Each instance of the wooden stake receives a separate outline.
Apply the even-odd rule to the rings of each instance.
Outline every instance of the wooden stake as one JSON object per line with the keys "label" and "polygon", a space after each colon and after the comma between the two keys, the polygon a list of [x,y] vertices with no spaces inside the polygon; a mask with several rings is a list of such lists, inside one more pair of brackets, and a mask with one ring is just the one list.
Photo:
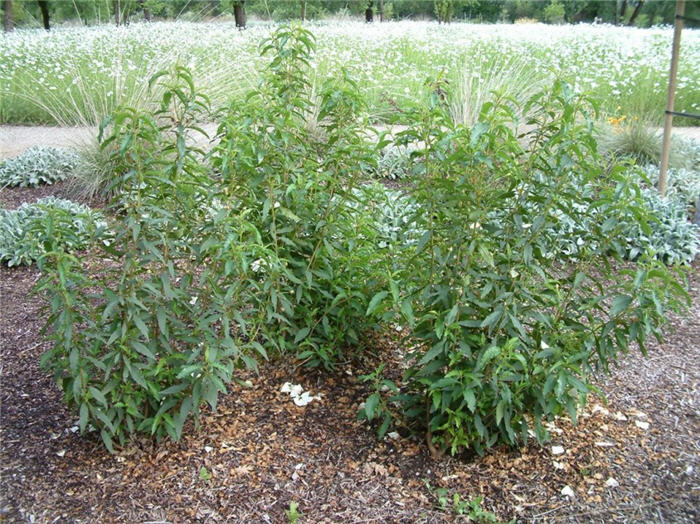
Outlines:
{"label": "wooden stake", "polygon": [[671,69],[670,69],[664,130],[662,148],[662,153],[658,189],[661,195],[665,195],[667,184],[667,174],[670,152],[670,147],[671,133],[673,121],[673,115],[668,112],[674,111],[674,105],[679,54],[681,33],[683,26],[683,17],[685,13],[685,0],[677,0],[676,5],[676,12],[672,50]]}

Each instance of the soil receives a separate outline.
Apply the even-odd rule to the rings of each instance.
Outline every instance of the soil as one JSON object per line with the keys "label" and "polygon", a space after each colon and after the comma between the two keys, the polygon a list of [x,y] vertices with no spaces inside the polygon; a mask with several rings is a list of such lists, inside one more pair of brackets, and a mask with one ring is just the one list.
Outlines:
{"label": "soil", "polygon": [[[215,413],[203,412],[200,429],[188,425],[180,442],[142,440],[111,455],[103,448],[96,433],[79,434],[76,414],[65,407],[51,376],[38,365],[49,344],[39,335],[44,319],[41,299],[30,293],[40,274],[35,267],[0,268],[0,522],[189,522],[194,521],[287,522],[285,511],[296,501],[304,522],[468,522],[452,495],[458,494],[461,502],[483,497],[482,507],[503,519],[524,522],[700,522],[700,427],[698,403],[700,399],[700,261],[696,261],[690,275],[689,290],[693,305],[683,315],[670,315],[665,342],[649,344],[647,359],[632,350],[609,375],[595,379],[606,399],[592,398],[574,426],[567,418],[557,419],[551,427],[552,442],[542,446],[532,442],[518,450],[498,448],[485,456],[432,457],[422,438],[396,435],[377,442],[373,427],[357,420],[358,408],[370,390],[357,378],[377,364],[373,352],[390,359],[399,349],[395,337],[377,335],[366,358],[328,374],[297,368],[291,360],[263,364],[259,374],[241,373],[238,378],[250,381],[250,387],[232,386]],[[279,389],[289,381],[323,397],[299,408]],[[2,204],[35,199],[44,190],[4,189]],[[441,509],[436,490],[445,488],[449,497]],[[571,496],[561,494],[568,486]]]}

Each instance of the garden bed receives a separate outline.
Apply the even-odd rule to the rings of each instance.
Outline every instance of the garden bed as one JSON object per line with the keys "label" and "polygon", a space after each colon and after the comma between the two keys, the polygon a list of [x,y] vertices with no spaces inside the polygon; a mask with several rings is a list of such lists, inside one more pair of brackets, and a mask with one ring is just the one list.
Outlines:
{"label": "garden bed", "polygon": [[[75,416],[65,408],[50,377],[39,369],[39,358],[47,347],[38,334],[42,325],[41,301],[28,293],[40,274],[35,268],[0,268],[2,360],[0,449],[3,488],[0,511],[5,521],[170,521],[283,521],[290,502],[297,502],[306,522],[369,521],[404,522],[437,522],[454,520],[457,508],[451,495],[458,493],[462,502],[483,495],[483,507],[506,519],[521,521],[628,522],[653,521],[693,522],[698,520],[698,374],[695,364],[700,356],[700,278],[696,261],[690,287],[694,303],[687,316],[670,319],[674,329],[662,345],[651,344],[648,359],[625,358],[609,378],[599,379],[609,404],[592,398],[577,428],[564,418],[557,421],[551,444],[541,447],[533,442],[519,450],[497,449],[485,457],[461,457],[432,460],[424,441],[400,437],[376,442],[374,431],[355,417],[368,389],[355,377],[370,370],[348,365],[332,376],[294,368],[280,361],[263,366],[259,375],[243,375],[253,387],[235,387],[222,401],[217,413],[204,415],[200,432],[188,424],[181,442],[140,442],[110,456],[94,433],[80,437]],[[322,395],[322,400],[298,408],[279,388],[288,380]],[[395,343],[388,337],[377,337],[375,350],[387,354]],[[445,510],[439,509],[438,488],[447,488],[449,495]],[[576,493],[572,498],[560,494],[567,485]],[[553,455],[554,446],[562,446],[564,454]]]}

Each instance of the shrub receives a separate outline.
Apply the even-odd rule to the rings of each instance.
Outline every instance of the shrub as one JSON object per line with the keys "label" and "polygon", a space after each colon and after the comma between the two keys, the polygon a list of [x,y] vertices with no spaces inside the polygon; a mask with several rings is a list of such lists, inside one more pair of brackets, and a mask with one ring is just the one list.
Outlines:
{"label": "shrub", "polygon": [[122,108],[104,122],[99,135],[115,169],[110,206],[119,218],[119,226],[111,243],[96,243],[91,248],[103,267],[87,268],[74,256],[54,245],[40,261],[43,275],[36,290],[46,294],[49,311],[47,323],[54,343],[41,362],[52,371],[67,403],[78,411],[81,431],[90,425],[98,429],[106,446],[112,451],[115,440],[121,444],[141,432],[178,439],[187,418],[194,414],[196,423],[202,402],[215,409],[218,395],[233,378],[234,368],[241,363],[254,367],[255,361],[245,352],[254,350],[255,334],[240,316],[238,294],[252,256],[265,249],[256,242],[256,232],[220,200],[219,186],[212,185],[202,152],[187,145],[189,136],[197,131],[192,123],[208,111],[207,100],[198,94],[187,71],[178,67],[171,73],[162,72],[151,80],[164,93],[159,111],[153,112]]}
{"label": "shrub", "polygon": [[686,263],[691,264],[700,250],[700,227],[688,221],[687,203],[675,196],[661,197],[657,190],[653,188],[647,188],[642,191],[643,202],[650,217],[647,223],[638,222],[632,215],[627,219],[624,237],[626,259],[635,260],[646,252],[668,264]]}
{"label": "shrub", "polygon": [[[365,171],[372,167],[374,151],[367,147],[364,134],[363,105],[356,85],[345,72],[341,78],[327,80],[314,98],[309,96],[309,57],[314,47],[313,36],[299,26],[280,28],[264,45],[263,52],[273,54],[261,88],[250,94],[247,104],[233,104],[219,129],[219,143],[214,149],[213,161],[229,194],[237,196],[237,205],[249,211],[247,217],[260,233],[262,244],[270,247],[270,256],[260,261],[259,288],[253,308],[266,316],[262,327],[266,348],[282,353],[296,347],[298,359],[329,368],[344,357],[343,348],[356,343],[369,322],[365,314],[369,294],[378,283],[375,274],[376,229],[371,216],[359,205],[357,189]],[[310,108],[318,104],[317,130],[310,130],[306,121]]]}
{"label": "shrub", "polygon": [[365,162],[371,161],[373,151],[366,151],[357,116],[360,103],[350,79],[330,80],[322,91],[318,122],[324,133],[313,133],[305,123],[310,99],[302,94],[313,39],[301,27],[278,29],[262,49],[273,56],[262,83],[244,107],[233,105],[219,128],[218,142],[210,157],[189,144],[198,129],[193,123],[209,117],[208,99],[197,92],[189,72],[182,68],[156,75],[150,82],[163,95],[158,112],[121,108],[101,125],[102,148],[114,169],[110,205],[121,223],[110,245],[95,243],[95,257],[104,266],[90,271],[77,258],[53,245],[40,260],[44,274],[37,289],[47,295],[53,348],[43,357],[43,365],[52,370],[67,403],[79,412],[81,430],[95,426],[109,450],[140,433],[178,439],[189,416],[196,421],[203,402],[214,409],[240,366],[256,369],[258,357],[267,358],[269,352],[297,351],[300,359],[330,367],[342,357],[343,343],[357,341],[366,324],[367,290],[373,286],[371,261],[376,234],[355,190]]}
{"label": "shrub", "polygon": [[[637,207],[615,212],[618,219],[626,225],[618,229],[618,235],[608,237],[607,245],[621,257],[628,260],[636,260],[644,253],[668,264],[690,264],[698,251],[698,228],[688,221],[688,210],[691,205],[675,183],[666,198],[661,197],[655,187],[649,187],[649,180],[642,176],[638,168],[624,170],[618,175],[620,187],[626,186],[628,191],[639,191]],[[551,221],[542,231],[542,236],[547,241],[549,256],[553,258],[565,256],[567,260],[572,261],[591,249],[601,249],[600,239],[596,236],[595,223],[610,217],[610,206],[598,206],[592,208],[584,202],[573,202],[568,210],[558,209],[552,210],[549,217]],[[597,183],[589,181],[585,183],[573,173],[572,178],[581,194],[588,199],[597,194]],[[687,188],[692,188],[692,177],[684,179]],[[525,205],[533,210],[537,204]]]}
{"label": "shrub", "polygon": [[94,238],[106,236],[106,224],[99,215],[86,206],[66,200],[47,197],[30,204],[25,203],[15,210],[0,210],[0,263],[6,263],[10,267],[18,265],[30,265],[44,255],[48,245],[55,245],[66,251],[78,251],[86,248]]}
{"label": "shrub", "polygon": [[[700,171],[691,169],[676,168],[669,168],[667,175],[667,188],[666,195],[670,198],[679,200],[685,204],[689,211],[692,211],[700,194]],[[650,164],[641,168],[643,173],[642,182],[652,186],[657,185],[660,172],[658,166]]]}
{"label": "shrub", "polygon": [[[566,84],[557,81],[551,90],[533,95],[524,109],[537,117],[524,150],[513,133],[508,109],[490,102],[484,105],[476,125],[455,125],[439,94],[445,85],[434,86],[429,107],[415,110],[412,125],[403,135],[404,140],[423,143],[422,168],[416,173],[411,193],[420,206],[411,224],[422,236],[399,256],[403,266],[393,274],[393,284],[373,298],[369,312],[381,312],[381,302],[389,303],[411,329],[409,363],[400,392],[383,404],[378,397],[365,404],[364,418],[384,418],[393,401],[399,402],[409,423],[425,432],[429,447],[454,453],[469,447],[480,452],[498,443],[517,445],[533,431],[539,441],[548,438],[542,422],[566,411],[575,421],[578,408],[595,389],[586,378],[593,367],[606,367],[634,342],[643,349],[648,336],[659,336],[667,307],[680,307],[685,293],[668,267],[643,254],[634,268],[617,267],[606,259],[619,256],[613,245],[626,229],[632,216],[638,224],[648,219],[639,190],[620,167],[606,172],[597,152],[590,125],[593,109],[584,98],[574,95]],[[559,212],[590,229],[588,236],[596,241],[582,244],[575,261],[570,261],[544,233],[557,226]]]}
{"label": "shrub", "polygon": [[51,184],[65,179],[75,168],[78,158],[76,152],[68,149],[62,149],[51,147],[33,147],[28,149],[22,154],[14,158],[3,161],[0,165],[0,186],[36,187],[41,184]]}

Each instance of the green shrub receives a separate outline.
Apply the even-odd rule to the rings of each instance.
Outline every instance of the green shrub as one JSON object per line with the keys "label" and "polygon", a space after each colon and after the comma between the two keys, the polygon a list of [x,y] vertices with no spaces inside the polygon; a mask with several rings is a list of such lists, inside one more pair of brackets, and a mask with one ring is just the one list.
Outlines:
{"label": "green shrub", "polygon": [[[700,170],[695,169],[669,168],[667,174],[667,185],[666,196],[682,201],[687,207],[689,212],[692,212],[700,194]],[[650,164],[641,168],[643,173],[642,182],[655,187],[658,183],[658,179],[660,174],[659,166]]]}
{"label": "green shrub", "polygon": [[[607,245],[621,257],[628,260],[635,260],[644,253],[668,264],[691,264],[698,251],[698,228],[688,221],[688,210],[695,202],[688,202],[685,190],[692,189],[692,177],[684,177],[685,189],[679,189],[675,182],[666,198],[662,198],[654,187],[649,187],[649,180],[643,177],[637,168],[619,173],[619,179],[632,191],[640,191],[638,198],[638,209],[629,208],[623,213],[617,212],[616,216],[626,226],[618,228],[618,235],[608,237]],[[571,262],[591,249],[598,250],[602,246],[596,234],[595,223],[610,216],[609,206],[597,206],[592,209],[587,203],[573,202],[568,209],[552,209],[549,216],[550,221],[541,234],[547,241],[551,258],[564,256]],[[572,181],[577,181],[578,189],[587,199],[593,198],[598,192],[596,182],[582,183],[576,175],[572,173]],[[535,209],[537,204],[531,204],[528,208]]]}
{"label": "green shrub", "polygon": [[[622,237],[632,217],[637,224],[649,219],[640,192],[621,167],[606,172],[598,155],[589,122],[594,113],[587,100],[574,95],[566,84],[557,81],[551,90],[534,95],[523,109],[538,117],[523,149],[512,130],[511,112],[505,107],[486,103],[475,126],[454,125],[439,95],[445,84],[434,87],[429,107],[414,111],[413,124],[402,138],[423,143],[422,168],[415,176],[411,193],[420,206],[412,225],[422,236],[401,254],[402,267],[393,274],[392,286],[373,297],[369,313],[382,311],[381,304],[391,303],[411,330],[409,364],[400,392],[383,404],[374,398],[371,416],[381,418],[398,401],[408,422],[425,431],[429,445],[455,452],[469,447],[480,452],[500,442],[513,446],[527,439],[531,430],[540,441],[548,437],[542,421],[567,412],[575,421],[578,407],[594,389],[587,377],[593,367],[604,368],[634,342],[644,351],[647,336],[659,336],[667,307],[680,307],[684,291],[674,278],[673,270],[644,254],[631,270],[608,263],[608,256],[619,256],[613,242]],[[572,262],[545,234],[558,225],[557,212],[569,216],[589,229],[588,238]]]}
{"label": "green shrub", "polygon": [[193,415],[196,425],[201,404],[216,408],[219,393],[226,392],[238,366],[256,368],[256,357],[267,358],[268,351],[296,350],[300,359],[330,367],[341,358],[344,343],[356,341],[366,325],[367,291],[372,285],[370,255],[375,249],[375,230],[356,193],[355,184],[374,151],[366,151],[356,115],[360,105],[350,79],[330,80],[322,91],[319,118],[324,133],[312,133],[306,124],[306,110],[311,101],[302,88],[312,44],[310,33],[300,28],[283,27],[276,31],[262,49],[273,56],[262,84],[244,107],[232,106],[220,127],[218,142],[210,158],[189,144],[197,129],[193,123],[209,117],[208,100],[196,91],[189,72],[181,68],[158,74],[150,81],[163,95],[160,110],[153,112],[121,108],[101,125],[102,148],[114,169],[110,205],[121,224],[109,245],[97,242],[92,248],[103,267],[89,271],[78,259],[54,245],[40,261],[44,273],[37,289],[47,295],[53,348],[44,356],[43,365],[52,370],[67,403],[79,412],[81,430],[94,426],[109,449],[142,433],[179,439],[186,420]]}
{"label": "green shrub", "polygon": [[0,186],[36,187],[41,184],[51,184],[65,179],[75,168],[78,158],[75,151],[50,147],[33,147],[28,149],[22,154],[14,158],[8,159],[0,163]]}
{"label": "green shrub", "polygon": [[25,203],[15,210],[0,209],[0,263],[5,263],[10,267],[18,265],[29,265],[38,260],[46,251],[48,245],[56,245],[67,251],[78,251],[86,248],[94,238],[106,236],[106,224],[99,215],[86,206],[66,200],[47,197],[30,204]]}
{"label": "green shrub", "polygon": [[102,146],[115,168],[110,206],[120,221],[112,242],[93,244],[93,254],[103,267],[86,268],[78,259],[55,246],[39,262],[44,274],[36,289],[46,295],[49,311],[47,323],[54,343],[41,362],[52,371],[67,403],[78,411],[82,432],[90,425],[98,429],[106,446],[112,451],[114,441],[122,443],[141,432],[178,439],[187,418],[197,414],[204,401],[213,409],[239,363],[256,365],[250,354],[256,335],[240,316],[238,294],[246,277],[246,266],[265,249],[256,242],[257,233],[238,215],[230,213],[220,198],[219,186],[213,185],[202,152],[189,146],[187,138],[198,130],[190,123],[207,114],[207,101],[197,93],[188,72],[179,68],[152,78],[164,92],[160,109],[155,114],[122,107],[101,125]]}
{"label": "green shrub", "polygon": [[[266,316],[262,329],[266,347],[280,353],[296,348],[298,358],[310,364],[329,368],[344,357],[344,347],[356,344],[369,322],[365,314],[369,295],[378,283],[375,275],[376,229],[371,215],[359,204],[357,189],[363,179],[363,172],[372,167],[374,151],[366,145],[362,116],[363,104],[356,85],[345,72],[341,78],[328,80],[318,91],[316,101],[309,96],[309,58],[314,47],[313,36],[299,26],[279,28],[263,46],[263,54],[272,53],[272,59],[261,87],[250,95],[247,104],[233,104],[219,129],[219,142],[214,149],[214,163],[230,195],[236,195],[237,203],[260,233],[262,244],[270,247],[270,256],[259,261],[259,288],[253,308]],[[317,130],[310,130],[306,121],[309,109],[318,103]]]}

